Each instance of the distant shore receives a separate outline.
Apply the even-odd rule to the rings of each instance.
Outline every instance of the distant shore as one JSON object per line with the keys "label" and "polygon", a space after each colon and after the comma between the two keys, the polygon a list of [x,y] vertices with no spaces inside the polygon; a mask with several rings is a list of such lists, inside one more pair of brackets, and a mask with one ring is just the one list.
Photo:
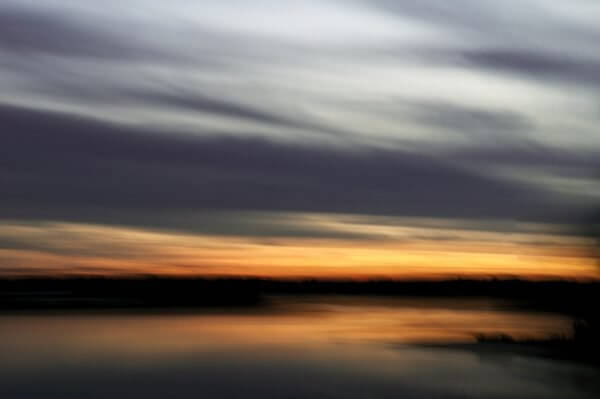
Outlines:
{"label": "distant shore", "polygon": [[258,306],[266,295],[334,295],[416,297],[485,297],[511,300],[513,304],[529,309],[569,314],[575,317],[595,312],[596,299],[600,296],[600,282],[581,282],[560,280],[552,281],[535,281],[515,279],[494,279],[478,280],[474,279],[430,280],[369,280],[365,281],[304,279],[300,280],[286,280],[251,278],[173,278],[148,276],[142,277],[116,278],[107,277],[23,278],[0,279],[0,310],[36,309],[41,310],[48,309],[185,308],[219,306]]}
{"label": "distant shore", "polygon": [[573,319],[573,335],[543,339],[517,339],[501,333],[474,336],[472,342],[424,345],[444,349],[469,351],[483,355],[522,355],[553,358],[590,364],[596,366],[600,364],[599,331],[597,304],[600,298],[600,282],[552,281],[535,281],[515,279],[493,279],[481,280],[467,279],[406,281],[390,280],[371,280],[367,281],[306,279],[300,280],[286,280],[251,278],[172,278],[147,276],[126,278],[90,277],[0,279],[0,313],[9,314],[116,312],[158,312],[235,311],[239,310],[263,313],[277,311],[277,306],[269,306],[273,297],[318,298],[353,297],[359,300],[376,297],[385,298],[412,298],[419,302],[430,298],[447,300],[489,298],[515,310],[560,313]]}

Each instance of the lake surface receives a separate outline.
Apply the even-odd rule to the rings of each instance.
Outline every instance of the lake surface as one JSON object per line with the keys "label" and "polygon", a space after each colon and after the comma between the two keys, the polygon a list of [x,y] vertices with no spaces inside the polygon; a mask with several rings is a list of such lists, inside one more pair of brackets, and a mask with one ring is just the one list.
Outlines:
{"label": "lake surface", "polygon": [[473,333],[505,333],[522,339],[570,333],[570,319],[557,315],[517,311],[501,303],[485,300],[444,300],[324,297],[298,298],[270,298],[270,305],[253,309],[150,313],[40,314],[0,315],[0,396],[4,398],[382,398],[598,398],[600,374],[590,366],[511,353],[479,351],[424,344],[473,341]]}

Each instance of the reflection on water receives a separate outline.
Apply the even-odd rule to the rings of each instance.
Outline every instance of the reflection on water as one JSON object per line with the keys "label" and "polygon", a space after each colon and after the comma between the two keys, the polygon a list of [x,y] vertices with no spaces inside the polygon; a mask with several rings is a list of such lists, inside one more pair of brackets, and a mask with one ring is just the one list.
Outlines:
{"label": "reflection on water", "polygon": [[560,316],[511,311],[482,300],[453,301],[439,300],[317,298],[299,300],[275,298],[267,309],[240,312],[226,311],[162,314],[0,315],[0,390],[6,398],[43,398],[110,397],[173,398],[194,396],[212,398],[285,397],[347,397],[351,398],[386,397],[424,398],[437,397],[562,398],[593,397],[597,372],[584,366],[511,354],[486,356],[465,352],[411,345],[417,342],[471,341],[474,333],[506,333],[517,337],[530,338],[569,333],[569,320]]}

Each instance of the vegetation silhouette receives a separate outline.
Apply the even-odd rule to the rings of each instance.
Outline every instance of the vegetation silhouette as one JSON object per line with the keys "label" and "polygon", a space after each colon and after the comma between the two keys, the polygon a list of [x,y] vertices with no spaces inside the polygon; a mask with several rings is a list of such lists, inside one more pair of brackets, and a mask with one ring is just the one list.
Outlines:
{"label": "vegetation silhouette", "polygon": [[209,308],[228,309],[253,309],[263,312],[277,309],[269,307],[272,296],[306,296],[315,295],[374,296],[428,298],[497,298],[504,306],[514,309],[560,313],[573,318],[573,334],[569,336],[551,337],[541,340],[516,340],[501,333],[476,336],[477,344],[464,346],[468,350],[525,353],[586,362],[596,365],[600,364],[597,306],[600,289],[600,281],[539,281],[494,278],[488,279],[420,280],[407,281],[389,280],[370,280],[366,281],[305,279],[289,280],[257,278],[172,278],[152,276],[131,277],[31,277],[0,279],[0,313],[31,312],[65,312],[114,311],[155,312],[204,311]]}
{"label": "vegetation silhouette", "polygon": [[[153,276],[107,277],[74,276],[70,277],[28,277],[0,279],[0,312],[19,312],[114,310],[174,311],[180,309],[193,310],[213,307],[226,308],[269,307],[269,297],[275,295],[336,295],[359,296],[436,297],[458,298],[477,297],[508,299],[507,306],[531,310],[561,313],[573,318],[573,333],[569,336],[553,337],[543,340],[518,341],[501,333],[475,337],[479,344],[504,351],[531,348],[539,349],[547,355],[600,364],[600,318],[597,310],[600,299],[600,281],[571,281],[567,280],[535,281],[510,278],[432,280],[363,280],[284,279],[250,278],[182,278]],[[600,209],[588,216],[578,231],[589,239],[591,255],[596,258],[600,276]]]}
{"label": "vegetation silhouette", "polygon": [[0,279],[0,309],[11,310],[23,309],[38,310],[50,309],[123,308],[164,308],[222,306],[259,306],[265,304],[265,298],[272,295],[329,295],[435,297],[485,297],[510,299],[514,306],[530,309],[573,314],[574,309],[587,309],[590,300],[600,288],[600,282],[582,282],[561,280],[547,281],[537,281],[493,278],[487,279],[419,280],[388,280],[384,279],[360,281],[354,280],[237,278],[184,278],[149,276],[127,277],[51,277],[31,277]]}
{"label": "vegetation silhouette", "polygon": [[[476,337],[479,343],[501,345],[503,349],[541,348],[545,350],[543,354],[588,362],[600,366],[600,314],[597,309],[600,302],[600,291],[597,287],[593,289],[569,293],[559,290],[553,293],[554,299],[545,303],[550,311],[559,311],[573,318],[572,335],[567,337],[554,337],[544,340],[527,340],[517,341],[510,337],[503,334],[481,335]],[[589,254],[596,262],[598,274],[600,278],[600,209],[596,209],[585,216],[582,223],[577,224],[573,233],[586,239],[588,243]]]}
{"label": "vegetation silhouette", "polygon": [[[591,298],[581,306],[573,310],[573,313],[576,318],[573,325],[574,334],[573,341],[582,351],[588,351],[590,355],[595,357],[600,362],[600,326],[600,314],[598,311],[598,304],[600,304],[600,291],[596,290],[592,294]],[[584,222],[584,235],[590,242],[590,249],[591,255],[596,261],[597,271],[600,276],[600,208],[590,213]]]}

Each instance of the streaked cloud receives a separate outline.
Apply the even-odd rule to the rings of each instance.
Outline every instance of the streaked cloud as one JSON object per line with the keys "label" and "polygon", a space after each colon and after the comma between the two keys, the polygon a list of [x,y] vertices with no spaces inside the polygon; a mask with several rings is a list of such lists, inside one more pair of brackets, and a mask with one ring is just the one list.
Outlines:
{"label": "streaked cloud", "polygon": [[559,82],[598,86],[600,82],[600,59],[587,58],[578,58],[557,54],[521,50],[499,49],[466,51],[463,55],[464,59],[478,66],[493,70],[511,72],[526,76],[531,79],[551,79]]}
{"label": "streaked cloud", "polygon": [[50,15],[39,12],[29,12],[22,10],[0,9],[0,49],[14,55],[29,56],[33,54],[45,54],[68,57],[118,58],[130,58],[135,52],[135,47],[125,46],[118,42],[118,37],[113,37],[107,32],[97,31],[86,26],[81,26],[73,22],[54,15]]}
{"label": "streaked cloud", "polygon": [[260,139],[176,136],[167,133],[148,135],[137,129],[100,123],[92,120],[6,108],[1,112],[6,128],[21,133],[12,135],[1,150],[4,162],[2,184],[10,194],[2,199],[1,216],[89,221],[111,223],[125,219],[136,225],[136,220],[152,220],[152,214],[212,209],[334,212],[445,217],[538,219],[558,217],[569,209],[568,198],[553,197],[545,189],[476,173],[454,165],[451,157],[421,155],[403,151],[368,149],[353,151],[334,148],[279,144]]}
{"label": "streaked cloud", "polygon": [[[259,237],[196,235],[68,223],[5,223],[0,230],[0,260],[4,264],[3,271],[12,275],[35,274],[139,274],[222,275],[288,277],[397,277],[421,278],[463,275],[478,277],[494,275],[517,275],[535,278],[591,278],[595,275],[594,262],[584,256],[585,244],[579,239],[560,240],[556,237],[534,234],[520,233],[507,240],[506,234],[481,231],[446,230],[412,226],[383,226],[364,219],[357,225],[350,219],[333,215],[300,215],[292,218],[317,230],[332,233],[332,238],[316,237]],[[339,230],[384,237],[384,240],[340,238]]]}
{"label": "streaked cloud", "polygon": [[[29,223],[60,223],[204,235],[295,239],[386,240],[400,237],[408,218],[459,221],[457,228],[437,235],[421,232],[432,242],[452,241],[482,222],[491,235],[517,224],[553,226],[557,223],[574,223],[600,200],[598,177],[600,145],[597,86],[600,81],[600,6],[592,1],[579,0],[566,4],[554,1],[428,0],[303,0],[280,2],[269,0],[201,1],[115,0],[5,0],[0,7],[0,117],[3,139],[0,149],[0,219]],[[31,238],[5,237],[4,251],[34,251]],[[66,256],[59,241],[47,239],[41,251],[59,257]],[[56,237],[70,233],[51,230]]]}

